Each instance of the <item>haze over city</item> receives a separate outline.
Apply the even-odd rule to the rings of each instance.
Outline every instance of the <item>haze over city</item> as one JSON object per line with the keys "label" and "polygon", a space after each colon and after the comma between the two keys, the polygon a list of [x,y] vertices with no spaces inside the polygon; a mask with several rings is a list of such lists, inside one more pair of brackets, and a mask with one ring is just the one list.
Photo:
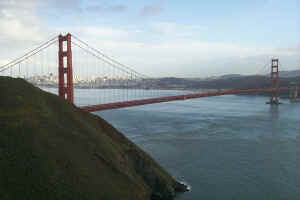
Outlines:
{"label": "haze over city", "polygon": [[299,22],[300,14],[300,3],[296,0],[281,1],[277,0],[269,0],[239,1],[235,0],[223,1],[170,1],[165,0],[143,1],[134,0],[124,1],[108,1],[66,0],[62,1],[56,0],[1,0],[0,5],[0,24],[1,28],[0,37],[0,65],[4,64],[13,59],[24,54],[24,49],[28,50],[56,34],[69,32],[82,38],[108,55],[144,74],[154,77],[174,76],[179,77],[203,77],[234,73],[245,74],[257,73],[261,68],[269,62],[271,57],[280,57],[281,62],[284,66],[284,70],[296,69],[300,64],[300,26]]}

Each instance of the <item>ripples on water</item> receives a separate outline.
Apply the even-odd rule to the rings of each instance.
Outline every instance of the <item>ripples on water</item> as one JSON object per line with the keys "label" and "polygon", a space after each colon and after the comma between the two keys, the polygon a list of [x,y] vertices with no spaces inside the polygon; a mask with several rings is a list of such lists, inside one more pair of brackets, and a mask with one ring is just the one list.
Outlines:
{"label": "ripples on water", "polygon": [[269,98],[252,96],[223,96],[165,103],[115,110],[94,113],[104,118],[147,152],[172,175],[182,181],[189,183],[192,187],[192,191],[181,195],[178,200],[216,199],[229,200],[300,200],[300,129],[300,104],[291,104],[287,101],[278,107],[264,104]]}
{"label": "ripples on water", "polygon": [[152,156],[175,177],[190,184],[192,188],[192,192],[181,195],[178,199],[183,200],[208,199],[228,199],[247,200],[262,199],[279,200],[283,199],[294,200],[300,200],[300,152],[299,148],[300,120],[299,116],[300,104],[291,104],[286,101],[278,107],[264,104],[268,98],[261,97],[239,96],[225,96],[194,100],[158,104],[126,109],[101,112],[97,113],[111,123]]}

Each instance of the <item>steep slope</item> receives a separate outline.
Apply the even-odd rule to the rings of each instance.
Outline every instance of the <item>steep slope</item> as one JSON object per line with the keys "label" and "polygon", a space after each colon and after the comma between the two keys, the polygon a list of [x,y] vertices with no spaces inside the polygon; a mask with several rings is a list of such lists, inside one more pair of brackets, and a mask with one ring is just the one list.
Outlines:
{"label": "steep slope", "polygon": [[66,200],[70,199],[91,200],[101,199],[106,200],[125,200],[172,199],[177,191],[182,191],[186,188],[177,182],[162,169],[145,153],[105,121],[99,117],[83,111],[56,96],[43,91],[20,79],[14,79],[6,77],[0,77],[0,200],[24,199],[37,200],[52,200],[57,199]]}

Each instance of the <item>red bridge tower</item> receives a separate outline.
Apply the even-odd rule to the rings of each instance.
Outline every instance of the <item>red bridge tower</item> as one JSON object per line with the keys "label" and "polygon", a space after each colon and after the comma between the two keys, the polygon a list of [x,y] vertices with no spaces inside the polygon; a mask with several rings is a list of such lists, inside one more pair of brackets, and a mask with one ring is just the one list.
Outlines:
{"label": "red bridge tower", "polygon": [[268,103],[273,104],[279,105],[279,59],[272,59],[271,62],[271,88],[275,90],[271,93],[271,95],[270,102]]}
{"label": "red bridge tower", "polygon": [[[59,96],[62,98],[67,100],[73,104],[74,104],[73,82],[72,59],[71,40],[71,35],[69,32],[66,36],[59,35],[59,51],[58,55],[59,59]],[[63,44],[66,42],[66,45]],[[67,48],[66,49],[66,50],[63,49]]]}

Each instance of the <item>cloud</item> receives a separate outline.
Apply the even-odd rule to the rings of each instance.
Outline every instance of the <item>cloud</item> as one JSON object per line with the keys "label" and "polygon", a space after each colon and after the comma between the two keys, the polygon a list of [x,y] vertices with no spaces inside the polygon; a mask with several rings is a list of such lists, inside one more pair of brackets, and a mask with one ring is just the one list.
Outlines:
{"label": "cloud", "polygon": [[167,38],[190,38],[199,37],[200,33],[208,30],[208,28],[203,26],[197,25],[193,25],[179,24],[167,22],[155,22],[150,25],[153,32],[158,34],[160,37],[164,36]]}
{"label": "cloud", "polygon": [[300,44],[298,44],[298,45],[286,47],[281,47],[275,49],[277,50],[275,51],[280,52],[286,55],[299,55],[300,58]]}
{"label": "cloud", "polygon": [[111,5],[106,3],[96,4],[91,4],[87,6],[82,6],[85,4],[83,0],[36,0],[36,5],[47,12],[54,13],[66,14],[66,10],[69,14],[71,13],[82,14],[82,12],[99,13],[104,13],[102,12],[109,13],[107,12],[116,13],[120,13],[126,10],[127,6],[123,4],[121,4]]}
{"label": "cloud", "polygon": [[27,51],[31,48],[33,48],[41,42],[46,39],[48,34],[43,22],[36,14],[36,7],[37,5],[35,0],[18,1],[8,0],[1,0],[0,5],[0,44],[0,49],[1,53],[0,58],[0,63],[2,64],[6,62],[24,54],[24,51]]}
{"label": "cloud", "polygon": [[8,0],[2,0],[0,4],[0,16],[1,14],[0,23],[1,30],[0,35],[0,40],[5,41],[39,41],[43,38],[42,27],[43,22],[37,17],[35,13],[36,9],[36,5],[34,0],[27,0],[25,4],[23,1],[19,2]]}
{"label": "cloud", "polygon": [[110,6],[104,5],[98,5],[88,6],[86,9],[86,11],[96,13],[96,12],[99,13],[107,12],[118,13],[125,12],[123,11],[127,10],[127,6],[125,5],[120,4],[118,5],[108,5]]}
{"label": "cloud", "polygon": [[[255,74],[259,72],[262,67],[269,63],[271,58],[275,56],[280,58],[284,66],[283,70],[293,69],[296,67],[297,59],[299,52],[293,47],[283,48],[248,46],[237,45],[229,43],[209,42],[192,40],[188,40],[184,38],[171,38],[167,40],[154,43],[149,41],[137,42],[130,39],[132,37],[138,37],[139,34],[145,34],[145,32],[140,33],[134,30],[128,30],[116,29],[116,32],[127,33],[123,36],[129,39],[119,39],[119,36],[112,36],[109,40],[102,37],[97,37],[92,30],[79,34],[83,36],[83,40],[87,41],[95,47],[99,49],[104,53],[129,66],[134,66],[135,70],[153,77],[162,76],[197,77],[202,77],[232,73],[251,74]],[[175,26],[182,31],[180,24]],[[115,29],[111,29],[109,32],[113,33]]]}
{"label": "cloud", "polygon": [[163,1],[159,1],[159,2],[154,3],[150,5],[145,5],[141,10],[141,16],[148,17],[160,15],[164,10],[164,5]]}
{"label": "cloud", "polygon": [[70,29],[74,34],[79,35],[82,37],[97,39],[110,39],[115,41],[124,40],[128,39],[129,35],[130,34],[128,30],[109,27],[93,26],[83,26],[85,27],[75,28],[70,27]]}
{"label": "cloud", "polygon": [[[209,31],[207,27],[203,27],[196,24],[180,24],[167,22],[165,21],[144,23],[142,26],[138,25],[125,26],[99,25],[79,23],[81,25],[73,26],[61,23],[51,26],[37,13],[44,6],[58,6],[61,13],[68,4],[65,2],[71,3],[71,10],[81,9],[79,0],[72,1],[66,0],[62,5],[53,5],[57,1],[28,0],[24,1],[8,0],[0,0],[0,65],[21,55],[49,37],[49,35],[59,33],[60,29],[67,30],[79,37],[104,53],[129,66],[133,66],[135,70],[150,76],[169,76],[192,77],[202,77],[221,74],[232,73],[257,73],[262,66],[269,62],[269,59],[273,56],[279,57],[282,64],[287,68],[293,69],[299,64],[300,50],[300,45],[283,47],[238,45],[230,43],[210,42],[204,41],[200,39],[203,32]],[[162,1],[146,6],[141,11],[142,16],[152,16],[160,14],[164,9]],[[98,7],[90,5],[89,9],[101,12],[122,12],[128,8],[123,5],[103,5]]]}
{"label": "cloud", "polygon": [[41,7],[42,9],[46,9],[48,10],[50,8],[59,9],[60,13],[62,11],[81,11],[81,7],[80,5],[82,1],[83,0],[35,0],[37,6]]}
{"label": "cloud", "polygon": [[35,0],[26,0],[26,2],[24,1],[17,1],[19,2],[12,0],[2,0],[0,3],[0,9],[16,8],[17,9],[26,9],[31,8],[35,6]]}

